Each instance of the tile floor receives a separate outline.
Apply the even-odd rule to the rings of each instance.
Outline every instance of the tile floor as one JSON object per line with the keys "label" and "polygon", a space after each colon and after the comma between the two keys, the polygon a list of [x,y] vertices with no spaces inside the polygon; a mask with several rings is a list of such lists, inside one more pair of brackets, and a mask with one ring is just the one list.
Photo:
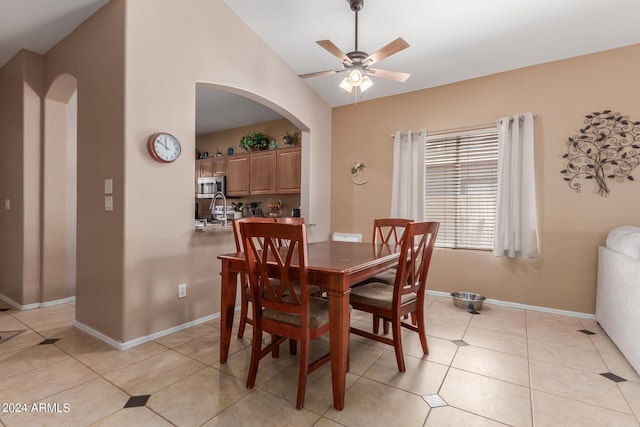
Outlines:
{"label": "tile floor", "polygon": [[[423,356],[416,334],[407,330],[403,335],[407,373],[398,373],[392,348],[352,335],[345,410],[337,413],[332,406],[330,371],[328,364],[309,376],[304,410],[297,411],[294,404],[297,376],[297,360],[283,348],[279,359],[264,358],[261,363],[255,390],[245,389],[250,340],[233,337],[228,364],[219,364],[219,324],[215,320],[124,351],[116,350],[73,327],[74,305],[68,304],[22,312],[11,310],[0,312],[0,425],[5,426],[171,426],[224,426],[228,425],[293,426],[539,426],[640,426],[640,378],[594,321],[486,304],[477,316],[455,308],[448,298],[429,296],[426,312],[430,355]],[[370,325],[369,317],[355,311],[351,320],[366,329]],[[316,350],[327,349],[327,340],[319,340]]]}

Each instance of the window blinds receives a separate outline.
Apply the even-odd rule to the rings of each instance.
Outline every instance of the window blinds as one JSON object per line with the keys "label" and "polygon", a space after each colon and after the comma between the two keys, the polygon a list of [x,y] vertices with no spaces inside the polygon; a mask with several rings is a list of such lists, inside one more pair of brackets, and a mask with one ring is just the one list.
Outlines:
{"label": "window blinds", "polygon": [[498,141],[496,128],[492,128],[446,134],[428,136],[425,149],[425,221],[434,221],[441,222],[436,242],[436,247],[492,250],[495,225],[495,211],[497,192]]}

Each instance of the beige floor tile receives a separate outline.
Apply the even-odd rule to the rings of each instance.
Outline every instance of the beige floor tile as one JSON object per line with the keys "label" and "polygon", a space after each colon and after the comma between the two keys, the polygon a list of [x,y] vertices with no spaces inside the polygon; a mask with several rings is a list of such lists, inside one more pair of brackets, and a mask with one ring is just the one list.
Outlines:
{"label": "beige floor tile", "polygon": [[[25,331],[3,343],[0,346],[0,355],[8,354],[37,345],[43,341],[44,337],[36,333],[31,330],[25,330]],[[22,325],[22,329],[16,329],[19,330],[24,330],[24,325]],[[3,329],[6,330],[17,330],[15,329]]]}
{"label": "beige floor tile", "polygon": [[100,420],[98,422],[91,424],[91,427],[121,427],[125,426],[164,427],[169,427],[173,425],[146,407],[140,407],[124,408],[113,414]]}
{"label": "beige floor tile", "polygon": [[65,352],[53,345],[35,345],[12,353],[4,354],[0,354],[0,365],[2,368],[0,371],[0,379],[2,379],[27,372],[50,364],[57,363],[70,358]]}
{"label": "beige floor tile", "polygon": [[312,426],[317,427],[341,427],[342,425],[335,422],[327,418],[323,417]]}
{"label": "beige floor tile", "polygon": [[421,397],[365,378],[360,378],[347,390],[345,398],[345,408],[341,411],[336,411],[332,406],[323,416],[344,425],[351,426],[397,426],[410,427],[423,425],[429,411],[429,407]]}
{"label": "beige floor tile", "polygon": [[[333,406],[333,397],[331,377],[331,369],[329,364],[325,364],[312,373],[308,375],[305,393],[304,408],[318,414],[322,414],[329,408]],[[289,367],[280,373],[259,386],[260,390],[266,391],[283,399],[293,408],[295,408],[297,397],[297,393],[299,366],[300,365],[296,364]],[[347,390],[358,378],[357,376],[347,372],[345,387]]]}
{"label": "beige floor tile", "polygon": [[470,323],[470,327],[514,335],[522,336],[526,336],[526,323],[524,310],[510,308],[486,304],[479,315],[474,315]]}
{"label": "beige floor tile", "polygon": [[[91,381],[57,394],[37,403],[42,410],[24,414],[14,414],[3,419],[7,426],[19,426],[23,427],[34,426],[86,426],[123,408],[129,397],[128,395],[100,377]],[[44,404],[49,406],[40,407]]]}
{"label": "beige floor tile", "polygon": [[40,368],[28,371],[27,373],[0,380],[0,402],[25,402],[32,403],[46,398],[60,392],[89,381],[98,377],[95,373],[71,358],[68,357],[60,362],[49,364]]}
{"label": "beige floor tile", "polygon": [[597,323],[598,322],[594,319],[581,318],[579,319],[584,329],[588,330],[597,334],[603,334],[607,335],[603,328]]}
{"label": "beige floor tile", "polygon": [[504,424],[496,422],[481,416],[477,415],[449,406],[444,406],[431,409],[425,425],[427,427],[493,427],[504,426]]}
{"label": "beige floor tile", "polygon": [[148,358],[152,356],[166,351],[166,347],[160,345],[154,342],[145,343],[126,350],[119,350],[85,333],[71,335],[60,340],[55,344],[92,369],[101,374],[105,374],[125,367]]}
{"label": "beige floor tile", "polygon": [[582,329],[583,326],[579,318],[575,317],[566,316],[558,314],[530,310],[526,310],[526,315],[527,325],[532,323],[539,326],[556,327],[560,327],[570,329]]}
{"label": "beige floor tile", "polygon": [[204,324],[199,324],[186,329],[160,338],[154,341],[157,343],[170,348],[174,348],[200,337],[210,335],[219,335],[219,330],[208,325]]}
{"label": "beige floor tile", "polygon": [[516,335],[509,333],[500,332],[498,331],[470,326],[467,330],[463,338],[464,341],[471,345],[510,354],[523,357],[527,357],[527,341],[525,335]]}
{"label": "beige floor tile", "polygon": [[472,314],[465,310],[454,308],[452,302],[447,302],[446,305],[439,302],[435,302],[425,310],[425,316],[427,323],[432,320],[436,320],[459,323],[466,325],[470,322],[473,316]]}
{"label": "beige floor tile", "polygon": [[132,395],[138,395],[151,394],[204,368],[204,365],[194,360],[173,351],[169,350],[123,368],[106,374],[104,377]]}
{"label": "beige floor tile", "polygon": [[203,425],[203,427],[232,426],[250,425],[255,426],[314,426],[316,422],[320,419],[319,415],[305,409],[300,410],[296,410],[294,405],[268,393],[256,390],[224,412]]}
{"label": "beige floor tile", "polygon": [[625,357],[620,353],[608,353],[602,352],[600,355],[608,369],[605,370],[624,378],[628,381],[636,382],[640,382],[640,376],[629,363]]}
{"label": "beige floor tile", "polygon": [[6,312],[0,312],[0,330],[23,330],[29,328],[25,324]]}
{"label": "beige floor tile", "polygon": [[595,347],[590,338],[590,337],[578,331],[580,327],[574,329],[561,326],[552,326],[536,324],[528,324],[527,331],[527,335],[529,339],[534,339],[552,342],[564,345],[578,347],[590,350],[594,349]]}
{"label": "beige floor tile", "polygon": [[631,415],[626,414],[596,406],[587,404],[570,399],[545,393],[538,391],[533,391],[533,403],[534,421],[536,427],[554,427],[587,426],[610,427],[638,427],[636,419]]}
{"label": "beige floor tile", "polygon": [[462,339],[467,328],[467,324],[447,322],[439,319],[432,319],[426,322],[426,327],[427,335],[449,340],[457,340]]}
{"label": "beige floor tile", "polygon": [[640,383],[625,381],[617,384],[626,400],[636,417],[640,417]]}
{"label": "beige floor tile", "polygon": [[502,381],[484,376],[451,368],[448,373],[439,395],[451,406],[500,422],[510,425],[525,426],[531,426],[531,412],[529,388]]}
{"label": "beige floor tile", "polygon": [[405,360],[406,372],[402,373],[398,371],[394,350],[388,350],[363,374],[364,377],[407,391],[420,395],[437,394],[449,367],[435,363],[414,358],[415,357],[405,355]]}
{"label": "beige floor tile", "polygon": [[595,373],[558,366],[534,360],[530,361],[532,389],[570,398],[576,400],[626,413],[632,413],[615,382]]}
{"label": "beige floor tile", "polygon": [[[274,358],[269,355],[260,360],[256,381],[256,385],[258,386],[284,370],[289,366],[298,364],[298,357],[290,355],[288,349],[288,343],[285,343],[281,346],[279,358]],[[214,367],[245,382],[247,380],[251,356],[251,346],[242,349],[229,356],[227,363],[223,364],[217,363],[213,364]]]}
{"label": "beige floor tile", "polygon": [[[220,339],[219,335],[208,335],[193,340],[174,348],[174,350],[199,361],[207,365],[212,365],[220,362]],[[234,335],[231,337],[229,355],[232,355],[236,352],[250,346],[251,342],[247,334],[243,339],[239,339]]]}
{"label": "beige floor tile", "polygon": [[357,375],[362,375],[386,350],[393,347],[383,344],[385,347],[371,346],[364,343],[358,342],[351,340],[349,349],[350,367],[350,373]]}
{"label": "beige floor tile", "polygon": [[534,339],[529,339],[529,358],[557,365],[598,373],[603,373],[608,371],[599,353],[594,349],[589,349],[559,344],[547,341],[542,341]]}
{"label": "beige floor tile", "polygon": [[31,310],[18,311],[11,314],[17,319],[36,331],[45,330],[73,325],[75,318],[75,307],[67,304],[60,304],[54,306]]}
{"label": "beige floor tile", "polygon": [[459,349],[452,363],[452,367],[490,377],[526,387],[529,387],[529,376],[528,361],[526,358],[473,346],[462,346]]}
{"label": "beige floor tile", "polygon": [[598,334],[589,336],[589,337],[593,344],[596,349],[601,353],[614,353],[619,354],[620,352],[619,348],[613,342],[606,333]]}
{"label": "beige floor tile", "polygon": [[429,354],[424,356],[423,352],[418,334],[414,333],[408,333],[403,335],[403,348],[405,355],[414,357],[449,366],[455,355],[458,349],[458,346],[449,340],[442,339],[428,335],[429,331],[427,329],[427,343],[429,350]]}
{"label": "beige floor tile", "polygon": [[239,400],[248,393],[244,382],[212,368],[206,368],[191,375],[153,394],[149,400],[147,406],[173,423],[182,426],[198,426],[225,410]]}
{"label": "beige floor tile", "polygon": [[[380,347],[378,348],[386,349],[389,345],[382,343],[360,336],[350,333],[350,341],[352,342],[363,343],[370,346]],[[369,314],[367,319],[361,320],[351,320],[351,326],[372,333],[373,327],[373,323],[371,315]],[[384,322],[380,321],[380,335],[383,331],[383,323]]]}

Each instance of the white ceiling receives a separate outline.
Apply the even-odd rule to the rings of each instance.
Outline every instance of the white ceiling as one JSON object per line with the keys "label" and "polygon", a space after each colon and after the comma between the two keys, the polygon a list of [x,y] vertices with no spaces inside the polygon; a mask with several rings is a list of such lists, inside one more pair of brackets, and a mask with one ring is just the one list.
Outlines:
{"label": "white ceiling", "polygon": [[[405,84],[374,78],[374,86],[359,97],[360,101],[403,93],[532,65],[633,44],[640,43],[640,27],[637,22],[640,11],[640,0],[366,0],[359,16],[359,50],[371,53],[398,37],[404,38],[411,47],[379,62],[376,68],[412,73]],[[339,61],[316,44],[317,40],[329,39],[346,53],[354,49],[354,15],[346,0],[223,0],[298,74],[339,68]],[[0,67],[23,48],[43,54],[109,0],[0,0]],[[278,118],[272,111],[235,95],[199,88],[197,92],[197,133],[230,128]],[[344,74],[338,74],[307,79],[307,83],[333,107],[354,102],[354,95],[346,95],[337,87]]]}

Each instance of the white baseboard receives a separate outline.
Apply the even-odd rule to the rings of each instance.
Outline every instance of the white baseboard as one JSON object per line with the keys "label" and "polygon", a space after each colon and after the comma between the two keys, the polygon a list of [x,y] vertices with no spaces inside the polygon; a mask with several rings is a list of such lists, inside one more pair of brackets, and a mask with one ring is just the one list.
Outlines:
{"label": "white baseboard", "polygon": [[[523,304],[512,302],[490,299],[486,299],[484,303],[514,308],[535,311],[581,318],[596,320],[595,314],[592,314],[570,311],[550,308],[530,305]],[[430,295],[451,298],[450,293],[439,291],[435,291],[427,290],[426,293]]]}
{"label": "white baseboard", "polygon": [[119,350],[126,350],[135,346],[149,342],[170,334],[183,330],[196,325],[201,324],[220,317],[220,313],[216,313],[170,328],[160,331],[125,342],[119,342],[88,326],[76,320],[74,322],[74,326]]}
{"label": "white baseboard", "polygon": [[0,294],[0,300],[2,300],[16,309],[21,311],[53,306],[70,302],[75,301],[76,297],[74,296],[57,300],[44,302],[40,303],[35,303],[24,305],[20,304],[8,297],[4,295]]}

